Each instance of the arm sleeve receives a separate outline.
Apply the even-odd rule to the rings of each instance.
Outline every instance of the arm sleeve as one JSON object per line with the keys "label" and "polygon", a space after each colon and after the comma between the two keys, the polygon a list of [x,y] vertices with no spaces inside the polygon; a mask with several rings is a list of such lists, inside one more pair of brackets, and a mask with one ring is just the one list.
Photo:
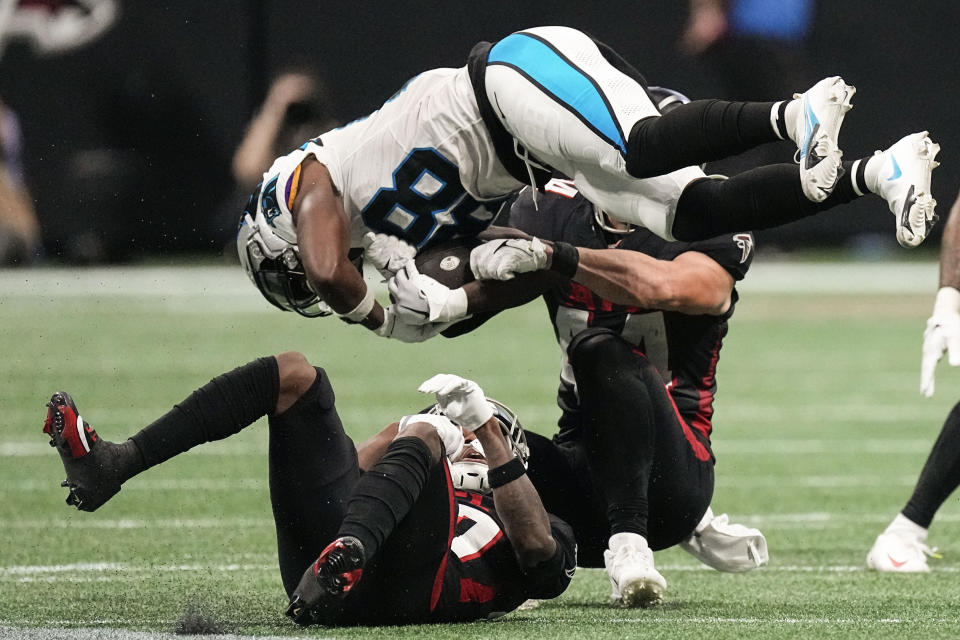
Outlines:
{"label": "arm sleeve", "polygon": [[552,557],[528,569],[524,573],[528,597],[540,599],[552,599],[563,593],[568,586],[574,574],[577,562],[577,547],[571,527],[565,522],[550,514],[552,536],[557,544],[557,549]]}

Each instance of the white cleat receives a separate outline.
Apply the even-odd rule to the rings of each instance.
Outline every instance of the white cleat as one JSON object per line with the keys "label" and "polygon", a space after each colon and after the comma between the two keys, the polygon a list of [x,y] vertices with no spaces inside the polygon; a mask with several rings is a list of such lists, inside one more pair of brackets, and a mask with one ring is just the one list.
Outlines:
{"label": "white cleat", "polygon": [[874,157],[881,156],[882,165],[876,180],[877,185],[867,185],[887,201],[890,209],[896,218],[896,237],[901,246],[908,248],[915,247],[922,243],[938,219],[935,211],[936,201],[931,194],[931,172],[940,164],[935,159],[941,147],[930,139],[928,132],[924,131],[906,136],[884,151],[877,151]]}
{"label": "white cleat", "polygon": [[730,523],[727,515],[714,516],[712,509],[708,507],[696,530],[688,539],[681,542],[679,546],[705,564],[719,571],[733,573],[750,571],[766,565],[769,559],[765,537],[758,529]]}
{"label": "white cleat", "polygon": [[794,139],[797,144],[801,183],[805,197],[814,202],[822,202],[831,194],[842,173],[842,153],[838,144],[839,131],[846,113],[852,108],[851,99],[856,91],[855,87],[848,85],[838,75],[822,80],[802,94],[795,94],[794,98],[800,100],[800,108],[795,118]]}
{"label": "white cleat", "polygon": [[866,559],[868,568],[881,572],[924,573],[930,572],[927,556],[939,558],[935,549],[929,548],[921,538],[909,532],[894,531],[886,531],[878,536]]}
{"label": "white cleat", "polygon": [[620,606],[633,608],[638,607],[650,607],[660,603],[667,586],[665,578],[657,571],[654,565],[652,552],[643,537],[635,534],[621,534],[610,537],[610,548],[604,552],[605,567],[612,586],[611,601]]}

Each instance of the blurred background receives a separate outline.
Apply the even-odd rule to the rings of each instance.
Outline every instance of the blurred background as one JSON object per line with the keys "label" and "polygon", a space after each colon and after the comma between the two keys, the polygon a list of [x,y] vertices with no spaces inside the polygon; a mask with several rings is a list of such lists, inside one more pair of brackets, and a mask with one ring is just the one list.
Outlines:
{"label": "blurred background", "polygon": [[[650,83],[674,87],[695,98],[781,99],[823,77],[839,74],[859,89],[840,143],[851,160],[887,146],[908,132],[926,129],[943,147],[932,187],[944,217],[960,187],[960,125],[954,101],[960,98],[960,4],[953,0],[926,0],[906,6],[893,0],[617,0],[594,4],[575,0],[395,3],[252,0],[200,4],[186,0],[0,0],[0,146],[3,152],[0,198],[0,259],[4,264],[89,263],[232,256],[232,236],[247,193],[269,161],[311,136],[375,109],[410,77],[428,68],[463,65],[471,46],[531,25],[562,24],[583,29],[614,47],[645,74]],[[883,256],[895,250],[891,216],[882,200],[869,198],[837,211],[759,235],[760,256],[826,246],[860,257]],[[733,173],[760,162],[791,161],[792,146],[784,143],[710,168]],[[939,244],[939,230],[915,255],[931,257]]]}

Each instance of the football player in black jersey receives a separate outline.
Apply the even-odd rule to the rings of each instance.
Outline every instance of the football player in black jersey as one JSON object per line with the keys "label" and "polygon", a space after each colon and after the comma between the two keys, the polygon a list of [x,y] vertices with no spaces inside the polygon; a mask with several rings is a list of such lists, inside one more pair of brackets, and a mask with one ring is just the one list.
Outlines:
{"label": "football player in black jersey", "polygon": [[120,490],[122,482],[196,445],[230,436],[264,416],[269,416],[270,493],[276,527],[282,581],[290,602],[287,614],[301,625],[404,624],[477,620],[509,612],[529,598],[553,598],[570,583],[576,564],[576,549],[570,526],[546,512],[525,470],[526,447],[521,427],[509,408],[485,398],[477,383],[443,373],[422,384],[421,391],[436,394],[437,404],[422,414],[406,416],[356,448],[343,429],[334,404],[334,392],[323,369],[312,367],[300,353],[289,352],[259,359],[213,379],[153,423],[122,443],[103,441],[79,413],[70,395],[59,391],[50,399],[44,430],[58,450],[67,473],[68,503],[84,511],[95,511]]}

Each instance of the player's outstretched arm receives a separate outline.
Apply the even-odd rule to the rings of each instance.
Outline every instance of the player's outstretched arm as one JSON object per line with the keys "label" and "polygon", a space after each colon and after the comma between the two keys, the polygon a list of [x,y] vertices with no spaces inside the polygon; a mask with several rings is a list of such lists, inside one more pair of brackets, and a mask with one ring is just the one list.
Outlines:
{"label": "player's outstretched arm", "polygon": [[924,335],[921,370],[921,392],[929,398],[934,394],[936,365],[946,351],[950,365],[955,366],[960,365],[960,194],[951,209],[944,229],[941,243],[939,288],[935,301],[933,312],[927,323]]}
{"label": "player's outstretched arm", "polygon": [[[607,300],[619,304],[674,311],[696,315],[702,314],[719,315],[727,311],[731,304],[734,279],[721,265],[705,254],[694,251],[683,252],[672,260],[659,260],[639,252],[616,249],[601,250],[577,248],[578,260],[573,278]],[[547,247],[552,264],[556,247]]]}

